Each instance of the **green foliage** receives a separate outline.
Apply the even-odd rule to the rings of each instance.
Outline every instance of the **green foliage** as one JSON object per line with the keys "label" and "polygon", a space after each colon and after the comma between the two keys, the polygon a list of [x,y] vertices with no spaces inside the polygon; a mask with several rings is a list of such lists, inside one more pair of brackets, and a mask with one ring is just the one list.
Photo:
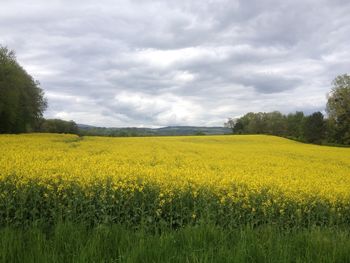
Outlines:
{"label": "green foliage", "polygon": [[321,143],[325,137],[328,125],[321,112],[316,112],[309,116],[304,116],[304,112],[291,113],[287,115],[284,115],[277,111],[265,113],[263,112],[256,113],[250,112],[237,119],[230,119],[225,125],[231,128],[234,134],[267,134],[288,137],[312,143]]}
{"label": "green foliage", "polygon": [[276,262],[280,263],[287,262],[337,262],[341,263],[350,262],[350,234],[348,229],[338,228],[321,228],[284,230],[274,226],[263,227],[254,229],[247,227],[242,227],[228,231],[219,227],[204,223],[198,226],[191,226],[175,231],[162,230],[161,232],[152,233],[143,229],[132,230],[122,225],[103,225],[93,228],[87,228],[82,224],[57,224],[53,229],[31,226],[25,229],[9,227],[0,229],[0,262],[68,262],[179,262],[218,262],[222,263],[229,262]]}
{"label": "green foliage", "polygon": [[[47,226],[51,226],[61,222],[70,222],[83,224],[88,227],[106,223],[114,223],[121,224],[134,228],[144,227],[155,231],[161,227],[171,229],[176,229],[191,225],[197,225],[204,221],[229,229],[244,225],[249,225],[254,227],[262,225],[277,225],[284,228],[322,226],[350,226],[350,208],[338,202],[334,203],[311,196],[307,198],[301,203],[292,201],[278,190],[272,193],[271,189],[266,188],[244,195],[239,194],[236,202],[221,199],[217,194],[204,187],[194,194],[190,186],[185,190],[177,192],[170,197],[162,196],[160,187],[153,185],[142,185],[142,182],[132,190],[122,181],[97,181],[86,186],[82,186],[72,180],[71,182],[56,180],[41,182],[32,179],[22,184],[21,179],[13,176],[0,181],[0,227],[8,225],[17,226],[28,226],[34,223]],[[238,187],[234,192],[239,193]],[[268,202],[272,206],[265,206]],[[279,202],[273,202],[278,198]]]}
{"label": "green foliage", "polygon": [[287,136],[288,136],[300,139],[303,137],[303,133],[302,128],[303,122],[305,117],[303,112],[297,111],[298,112],[288,114],[286,117],[286,125],[287,129],[286,132]]}
{"label": "green foliage", "polygon": [[[231,129],[233,133],[235,133],[235,127],[237,124],[236,122],[237,120],[233,118],[229,118],[227,122],[225,124],[224,122],[224,127],[227,128]],[[238,130],[238,125],[236,129],[237,130]],[[239,132],[236,132],[236,134],[237,133]]]}
{"label": "green foliage", "polygon": [[266,134],[277,135],[281,136],[286,135],[287,131],[287,119],[284,115],[277,111],[272,112],[267,113],[263,112],[256,113],[250,112],[246,114],[242,117],[237,119],[231,119],[225,124],[228,128],[229,126],[235,134]]}
{"label": "green foliage", "polygon": [[116,128],[112,128],[98,127],[83,125],[79,125],[79,134],[86,136],[98,136],[121,137],[132,137],[139,136],[137,137],[150,136],[171,136],[194,135],[208,135],[229,134],[230,132],[229,128],[219,127],[207,127],[185,126],[173,126],[158,128],[138,128],[134,127]]}
{"label": "green foliage", "polygon": [[326,125],[323,114],[320,112],[316,112],[311,115],[306,117],[305,118],[303,124],[303,137],[306,142],[315,143],[321,143],[322,141],[325,137],[326,129]]}
{"label": "green foliage", "polygon": [[63,133],[78,134],[79,130],[77,124],[73,121],[66,121],[58,119],[42,119],[38,128],[37,131],[48,133]]}
{"label": "green foliage", "polygon": [[267,113],[263,112],[256,113],[250,112],[241,117],[236,119],[230,118],[224,125],[231,129],[234,134],[269,134],[288,137],[301,141],[315,143],[328,143],[343,145],[350,145],[350,75],[346,74],[335,77],[333,83],[333,87],[328,96],[327,108],[328,118],[326,120],[321,112],[317,112],[305,117],[303,112],[297,112],[284,115],[277,111]]}
{"label": "green foliage", "polygon": [[345,74],[343,75],[337,76],[333,82],[333,87],[329,95],[328,94],[327,110],[329,117],[329,122],[328,124],[332,132],[330,136],[334,142],[344,144],[350,145],[350,75]]}
{"label": "green foliage", "polygon": [[32,131],[36,125],[47,105],[43,95],[43,92],[39,85],[17,62],[14,52],[9,50],[5,47],[0,47],[0,133],[15,133]]}
{"label": "green foliage", "polygon": [[[290,114],[286,116],[277,111],[272,112],[267,113],[263,112],[256,113],[250,112],[246,114],[240,118],[236,119],[231,119],[225,124],[228,128],[229,126],[235,134],[268,134],[282,136],[287,136],[300,137],[300,126],[301,120],[299,120],[300,116],[299,111],[295,114]],[[303,119],[303,113],[300,118]]]}
{"label": "green foliage", "polygon": [[205,134],[205,133],[201,131],[199,131],[195,133],[195,135],[200,136],[206,135]]}

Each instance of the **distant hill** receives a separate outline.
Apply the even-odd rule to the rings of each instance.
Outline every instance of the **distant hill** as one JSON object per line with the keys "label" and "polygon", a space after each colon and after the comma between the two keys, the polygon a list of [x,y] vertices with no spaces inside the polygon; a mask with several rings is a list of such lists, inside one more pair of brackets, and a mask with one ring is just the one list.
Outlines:
{"label": "distant hill", "polygon": [[223,127],[208,127],[186,126],[171,126],[159,128],[138,128],[134,127],[116,128],[99,127],[88,125],[82,124],[78,124],[79,132],[82,135],[110,136],[121,137],[144,136],[170,136],[193,135],[217,135],[228,134],[232,133],[231,129]]}
{"label": "distant hill", "polygon": [[155,130],[158,135],[201,135],[199,134],[208,135],[213,135],[228,134],[232,133],[232,130],[228,128],[222,127],[207,127],[187,126],[171,126],[162,128],[155,129]]}

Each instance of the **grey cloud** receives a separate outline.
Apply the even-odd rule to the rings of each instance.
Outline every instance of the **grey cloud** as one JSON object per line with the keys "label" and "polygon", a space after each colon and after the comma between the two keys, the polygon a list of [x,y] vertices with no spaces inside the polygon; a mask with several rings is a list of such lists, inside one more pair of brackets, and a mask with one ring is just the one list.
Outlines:
{"label": "grey cloud", "polygon": [[245,77],[239,78],[238,77],[239,82],[246,86],[251,86],[255,89],[257,93],[274,93],[283,92],[287,90],[296,88],[300,85],[302,81],[300,79],[294,78],[290,78],[283,76],[276,75],[270,74],[257,74],[253,75],[249,75]]}
{"label": "grey cloud", "polygon": [[49,107],[45,116],[73,119],[81,123],[110,126],[215,125],[221,125],[227,117],[241,115],[248,111],[280,110],[286,113],[297,110],[313,111],[322,109],[325,104],[325,95],[330,88],[332,79],[336,76],[350,71],[350,55],[349,51],[350,35],[350,1],[342,0],[233,1],[229,0],[205,1],[146,1],[126,0],[76,1],[60,0],[54,1],[34,0],[29,3],[17,0],[3,2],[0,11],[0,43],[16,50],[19,61],[29,73],[39,80],[48,97]]}

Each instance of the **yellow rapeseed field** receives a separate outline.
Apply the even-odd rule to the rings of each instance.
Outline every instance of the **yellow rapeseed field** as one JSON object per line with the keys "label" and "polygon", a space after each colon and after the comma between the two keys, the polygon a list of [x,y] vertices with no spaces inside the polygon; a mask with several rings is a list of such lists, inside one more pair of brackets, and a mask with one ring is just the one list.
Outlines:
{"label": "yellow rapeseed field", "polygon": [[[216,210],[222,206],[221,215],[234,214],[236,219],[257,218],[262,221],[269,217],[282,218],[287,213],[287,221],[305,220],[301,217],[309,217],[309,221],[321,222],[340,221],[344,223],[348,220],[350,205],[350,149],[305,144],[278,137],[261,135],[170,137],[111,138],[103,137],[78,137],[74,135],[34,134],[24,135],[0,135],[0,180],[5,190],[12,178],[17,178],[12,184],[17,192],[25,191],[28,199],[32,193],[24,187],[29,184],[46,189],[39,193],[40,198],[53,198],[58,202],[62,202],[62,193],[66,185],[74,185],[86,196],[78,198],[91,200],[96,193],[96,184],[101,188],[107,187],[112,193],[108,199],[105,192],[98,194],[97,199],[103,199],[103,205],[118,203],[119,193],[129,196],[124,206],[129,204],[135,206],[135,194],[139,199],[138,203],[145,212],[146,201],[155,203],[154,217],[168,218],[166,213],[173,213],[176,209],[185,213],[194,220],[203,214],[209,199],[213,201],[212,209]],[[4,203],[6,199],[17,200],[14,194],[9,191],[2,195]],[[150,186],[158,189],[152,198],[149,191]],[[73,191],[65,194],[72,198],[77,194]],[[55,192],[55,197],[50,196],[50,191]],[[110,211],[100,213],[111,214],[115,213]],[[175,205],[181,199],[181,205]],[[19,201],[13,201],[17,207]],[[67,205],[61,204],[61,210]],[[190,201],[186,203],[184,196]]]}

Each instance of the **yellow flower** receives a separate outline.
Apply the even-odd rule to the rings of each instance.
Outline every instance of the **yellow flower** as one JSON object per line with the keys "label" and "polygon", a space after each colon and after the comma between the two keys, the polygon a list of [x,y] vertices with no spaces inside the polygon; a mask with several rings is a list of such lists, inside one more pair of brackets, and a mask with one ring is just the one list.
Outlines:
{"label": "yellow flower", "polygon": [[[46,189],[45,197],[50,199],[49,193],[54,192],[60,195],[67,195],[67,187],[75,184],[84,189],[87,197],[94,195],[93,186],[106,187],[109,181],[112,190],[119,194],[111,198],[118,200],[119,195],[128,197],[139,194],[143,196],[148,188],[161,189],[158,199],[160,208],[177,201],[179,196],[185,194],[197,202],[207,192],[219,206],[235,205],[253,213],[260,209],[265,214],[278,211],[284,214],[289,204],[293,204],[295,215],[300,216],[304,213],[310,213],[319,202],[329,205],[331,213],[342,215],[350,202],[350,149],[303,144],[277,137],[260,135],[238,136],[205,136],[129,138],[87,137],[80,139],[74,135],[40,134],[27,134],[23,135],[0,135],[0,181],[6,178],[18,177],[17,188],[33,180]],[[158,209],[157,214],[161,214],[162,210]],[[257,207],[256,199],[260,202]]]}

